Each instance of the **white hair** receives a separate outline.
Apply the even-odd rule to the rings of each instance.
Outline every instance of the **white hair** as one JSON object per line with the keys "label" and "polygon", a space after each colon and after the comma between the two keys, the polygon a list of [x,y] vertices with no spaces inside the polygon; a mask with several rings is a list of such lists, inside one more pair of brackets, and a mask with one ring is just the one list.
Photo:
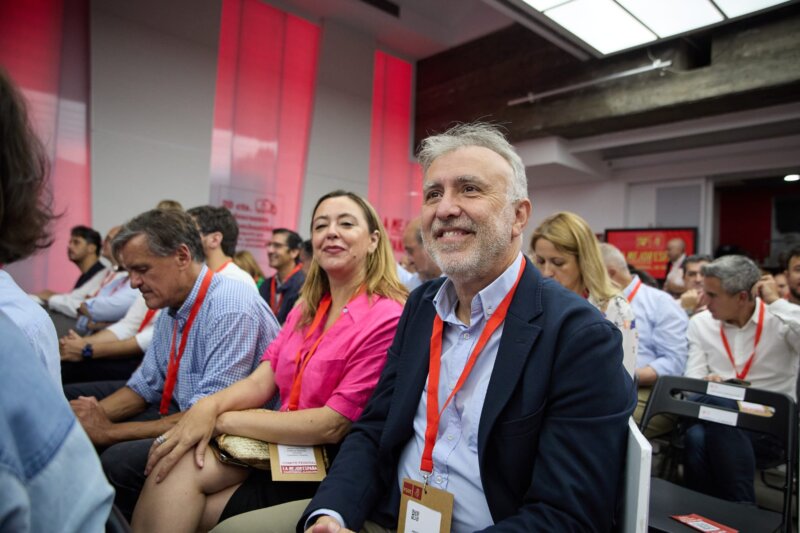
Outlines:
{"label": "white hair", "polygon": [[604,264],[608,267],[612,267],[624,272],[630,273],[624,256],[620,250],[615,246],[608,243],[601,243],[600,248]]}

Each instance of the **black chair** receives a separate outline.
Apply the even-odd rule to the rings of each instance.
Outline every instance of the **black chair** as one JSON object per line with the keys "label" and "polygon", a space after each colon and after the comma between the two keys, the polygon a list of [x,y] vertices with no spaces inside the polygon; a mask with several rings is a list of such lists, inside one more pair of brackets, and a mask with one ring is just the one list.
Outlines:
{"label": "black chair", "polygon": [[107,520],[105,529],[106,533],[131,533],[131,528],[121,511],[113,504],[111,510],[108,520]]}
{"label": "black chair", "polygon": [[[650,531],[680,532],[697,531],[669,517],[673,515],[697,514],[743,532],[756,532],[791,531],[792,477],[796,453],[795,438],[798,426],[795,403],[788,395],[756,389],[724,384],[729,392],[741,394],[744,401],[770,406],[775,410],[771,417],[760,416],[721,407],[704,404],[694,401],[683,393],[709,394],[709,382],[688,378],[672,376],[661,376],[655,385],[642,418],[641,426],[643,430],[654,415],[668,413],[689,419],[700,419],[700,410],[729,417],[728,423],[742,429],[774,435],[783,445],[786,455],[786,477],[782,513],[715,498],[657,478],[651,480],[649,524]],[[704,421],[715,423],[704,416]]]}

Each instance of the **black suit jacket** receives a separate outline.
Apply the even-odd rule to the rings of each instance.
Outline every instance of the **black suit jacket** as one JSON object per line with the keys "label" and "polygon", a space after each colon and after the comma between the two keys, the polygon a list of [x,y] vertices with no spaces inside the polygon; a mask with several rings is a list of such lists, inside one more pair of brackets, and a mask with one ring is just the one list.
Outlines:
{"label": "black suit jacket", "polygon": [[[628,419],[637,402],[632,380],[622,365],[621,333],[587,302],[550,280],[544,280],[529,262],[507,314],[480,421],[478,447],[481,481],[495,525],[489,529],[500,531],[608,531],[612,526],[625,455]],[[361,417],[347,437],[329,473],[297,526],[301,531],[309,514],[318,509],[332,509],[342,514],[348,528],[358,531],[367,518],[386,527],[396,527],[400,496],[397,475],[398,458],[413,433],[413,421],[428,373],[430,336],[435,312],[432,300],[444,280],[428,282],[413,292],[407,302],[384,370],[374,394]]]}

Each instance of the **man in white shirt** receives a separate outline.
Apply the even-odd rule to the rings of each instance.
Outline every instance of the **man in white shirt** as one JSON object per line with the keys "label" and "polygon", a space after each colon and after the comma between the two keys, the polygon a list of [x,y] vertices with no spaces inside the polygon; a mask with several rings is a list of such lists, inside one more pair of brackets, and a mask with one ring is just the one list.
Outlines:
{"label": "man in white shirt", "polygon": [[205,205],[190,209],[186,212],[195,219],[200,233],[207,266],[214,272],[229,278],[239,280],[258,291],[255,281],[250,275],[235,264],[232,259],[236,252],[239,230],[236,220],[227,208]]}
{"label": "man in white shirt", "polygon": [[[689,354],[685,376],[713,381],[740,380],[756,388],[787,394],[794,399],[800,351],[800,308],[780,298],[773,277],[768,275],[763,276],[754,262],[743,256],[723,256],[703,267],[705,300],[709,308],[692,317],[688,328]],[[756,459],[775,457],[777,442],[765,435],[759,435],[721,425],[701,422],[687,429],[685,474],[688,485],[696,490],[734,501],[755,502],[753,479]],[[720,404],[729,401],[703,397],[704,402]]]}
{"label": "man in white shirt", "polygon": [[685,243],[681,238],[676,238],[668,241],[666,250],[669,261],[667,265],[667,271],[663,289],[676,297],[679,296],[685,289],[683,278],[683,268],[686,257],[685,252]]}

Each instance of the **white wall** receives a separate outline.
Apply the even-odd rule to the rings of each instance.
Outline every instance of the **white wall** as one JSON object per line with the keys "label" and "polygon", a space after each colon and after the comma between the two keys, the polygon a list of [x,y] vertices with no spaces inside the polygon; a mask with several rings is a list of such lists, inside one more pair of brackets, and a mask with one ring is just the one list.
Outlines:
{"label": "white wall", "polygon": [[[149,10],[150,21],[143,18],[148,9],[137,10],[136,20],[127,17],[119,2],[93,2],[91,13],[91,146],[93,224],[101,232],[155,206],[163,198],[177,199],[187,207],[207,203],[209,199],[209,171],[220,10],[219,0],[181,1],[186,7],[184,15],[171,17],[169,11],[180,14],[181,10]],[[194,39],[187,35],[183,20],[190,11],[193,18],[206,17],[202,38]]]}
{"label": "white wall", "polygon": [[373,39],[341,24],[326,21],[322,23],[323,28],[313,114],[302,205],[298,229],[301,235],[308,239],[313,206],[320,196],[337,188],[352,191],[367,197],[368,188],[371,124],[371,106],[375,43]]}

